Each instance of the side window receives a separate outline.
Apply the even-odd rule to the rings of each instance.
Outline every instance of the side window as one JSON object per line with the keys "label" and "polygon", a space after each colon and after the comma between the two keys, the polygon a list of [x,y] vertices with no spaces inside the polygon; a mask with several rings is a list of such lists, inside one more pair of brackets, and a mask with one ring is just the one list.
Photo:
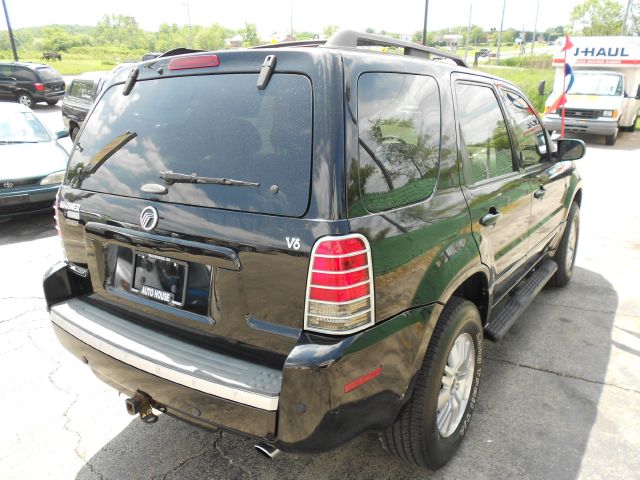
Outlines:
{"label": "side window", "polygon": [[15,70],[13,76],[19,81],[36,82],[37,80],[35,75],[31,70],[24,68],[19,67],[21,68],[15,68]]}
{"label": "side window", "polygon": [[69,95],[75,97],[85,100],[91,101],[93,98],[93,81],[88,81],[74,80],[71,85]]}
{"label": "side window", "polygon": [[546,141],[543,129],[533,109],[527,101],[520,95],[511,90],[500,88],[508,112],[512,120],[512,124],[515,135],[521,164],[525,167],[531,166],[549,160],[547,153]]}
{"label": "side window", "polygon": [[358,83],[358,120],[359,162],[357,176],[360,188],[362,205],[370,212],[378,212],[422,201],[433,193],[437,176],[440,148],[440,101],[437,83],[432,77],[397,73],[367,73],[360,76]]}
{"label": "side window", "polygon": [[493,90],[489,87],[473,84],[457,83],[456,88],[458,111],[458,119],[460,127],[462,146],[467,160],[464,164],[465,180],[469,183],[474,183],[514,172],[514,168],[510,141],[504,118]]}

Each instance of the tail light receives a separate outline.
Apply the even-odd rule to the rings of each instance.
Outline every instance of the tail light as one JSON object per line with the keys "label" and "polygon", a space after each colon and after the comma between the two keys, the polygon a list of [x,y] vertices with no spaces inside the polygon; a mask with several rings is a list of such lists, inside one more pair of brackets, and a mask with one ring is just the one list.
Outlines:
{"label": "tail light", "polygon": [[45,85],[42,83],[35,83],[34,86],[35,90],[41,92],[45,90]]}
{"label": "tail light", "polygon": [[312,248],[307,285],[304,325],[306,330],[335,334],[350,334],[373,325],[375,320],[373,276],[370,246],[366,238],[358,233],[344,236],[329,236],[321,238]]}
{"label": "tail light", "polygon": [[55,227],[60,243],[63,255],[66,260],[67,256],[59,225],[60,225],[60,216],[65,214],[60,210],[59,197],[60,191],[56,195],[55,200],[53,206],[54,211]]}
{"label": "tail light", "polygon": [[204,55],[196,55],[192,56],[178,57],[171,59],[168,66],[169,70],[178,70],[198,68],[215,67],[220,66],[220,61],[218,56],[214,54],[208,54]]}
{"label": "tail light", "polygon": [[53,216],[55,221],[55,228],[57,232],[58,236],[60,236],[59,219],[59,199],[57,193],[55,199],[53,206],[54,214]]}

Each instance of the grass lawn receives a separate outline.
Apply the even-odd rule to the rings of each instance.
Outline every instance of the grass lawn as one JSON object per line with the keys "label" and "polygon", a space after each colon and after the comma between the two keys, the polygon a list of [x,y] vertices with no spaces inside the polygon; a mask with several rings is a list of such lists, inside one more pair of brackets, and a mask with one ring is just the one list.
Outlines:
{"label": "grass lawn", "polygon": [[96,71],[111,70],[116,64],[116,62],[112,60],[89,58],[70,58],[63,55],[63,59],[60,61],[44,61],[40,58],[21,58],[20,61],[29,61],[45,63],[64,75],[77,75],[85,72]]}

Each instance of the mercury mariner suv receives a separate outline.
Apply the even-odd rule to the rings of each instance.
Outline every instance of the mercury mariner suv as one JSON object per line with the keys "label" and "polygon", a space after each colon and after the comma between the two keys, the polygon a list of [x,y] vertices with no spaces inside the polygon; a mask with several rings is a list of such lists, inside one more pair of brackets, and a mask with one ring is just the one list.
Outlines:
{"label": "mercury mariner suv", "polygon": [[383,447],[409,461],[432,469],[444,465],[462,442],[478,399],[484,338],[500,339],[547,282],[562,287],[571,279],[578,239],[582,186],[573,161],[585,155],[584,143],[574,140],[551,141],[532,105],[515,85],[467,68],[461,58],[429,48],[375,35],[342,30],[327,40],[151,59],[117,74],[103,90],[76,139],[57,205],[57,220],[66,258],[46,273],[44,287],[53,327],[62,344],[92,369],[98,377],[127,395],[126,408],[147,422],[157,421],[160,412],[204,426],[217,427],[255,438],[263,452],[319,452],[335,448],[367,430],[379,431]]}

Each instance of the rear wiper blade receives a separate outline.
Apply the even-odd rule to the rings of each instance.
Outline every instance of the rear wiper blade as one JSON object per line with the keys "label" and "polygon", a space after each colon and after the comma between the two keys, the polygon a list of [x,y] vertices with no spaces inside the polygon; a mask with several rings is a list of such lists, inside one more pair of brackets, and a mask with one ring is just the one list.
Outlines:
{"label": "rear wiper blade", "polygon": [[164,179],[164,180],[167,185],[171,185],[175,183],[213,184],[235,186],[253,186],[257,187],[261,183],[225,178],[220,178],[199,176],[195,173],[189,174],[175,173],[171,171],[160,172],[160,178]]}
{"label": "rear wiper blade", "polygon": [[0,140],[0,144],[14,144],[35,143],[39,143],[36,141],[16,140]]}

